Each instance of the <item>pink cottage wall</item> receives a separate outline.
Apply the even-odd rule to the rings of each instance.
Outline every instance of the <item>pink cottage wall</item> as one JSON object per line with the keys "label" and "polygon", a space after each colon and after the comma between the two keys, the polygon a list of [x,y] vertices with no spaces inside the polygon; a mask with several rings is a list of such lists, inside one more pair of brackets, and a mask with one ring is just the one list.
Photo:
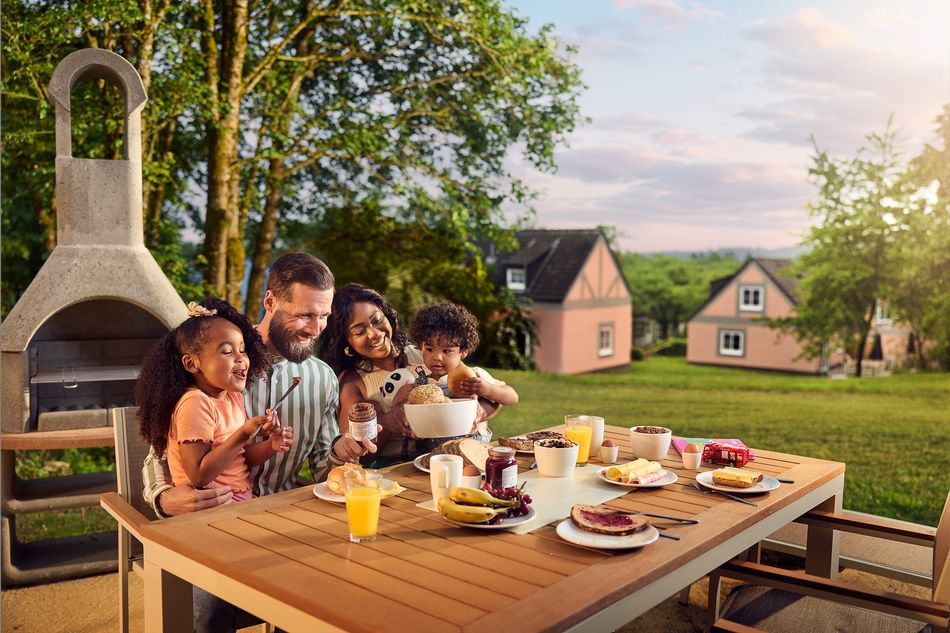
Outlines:
{"label": "pink cottage wall", "polygon": [[[785,294],[754,262],[749,263],[697,314],[690,320],[687,330],[687,361],[693,363],[768,369],[780,371],[817,373],[821,364],[820,357],[811,360],[795,359],[801,354],[801,347],[792,335],[784,335],[753,320],[761,316],[776,317],[787,316],[793,312],[793,306]],[[765,308],[763,312],[739,311],[739,289],[740,285],[762,285],[765,289]],[[719,353],[719,332],[724,329],[743,331],[745,335],[743,356],[723,355]]]}
{"label": "pink cottage wall", "polygon": [[[632,342],[632,315],[631,298],[618,267],[605,242],[602,238],[595,246],[562,304],[535,304],[531,311],[537,325],[538,346],[536,350],[537,368],[542,371],[566,374],[576,374],[629,365]],[[613,353],[606,356],[598,356],[598,337],[599,327],[605,323],[613,326]]]}

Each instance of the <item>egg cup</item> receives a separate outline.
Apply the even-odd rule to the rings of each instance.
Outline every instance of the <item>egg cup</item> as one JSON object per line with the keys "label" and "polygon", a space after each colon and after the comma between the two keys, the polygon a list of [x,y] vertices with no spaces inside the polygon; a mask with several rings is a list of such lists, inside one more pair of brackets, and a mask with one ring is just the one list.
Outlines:
{"label": "egg cup", "polygon": [[682,463],[684,468],[691,470],[698,470],[701,465],[702,452],[697,452],[693,453],[687,452],[682,452]]}

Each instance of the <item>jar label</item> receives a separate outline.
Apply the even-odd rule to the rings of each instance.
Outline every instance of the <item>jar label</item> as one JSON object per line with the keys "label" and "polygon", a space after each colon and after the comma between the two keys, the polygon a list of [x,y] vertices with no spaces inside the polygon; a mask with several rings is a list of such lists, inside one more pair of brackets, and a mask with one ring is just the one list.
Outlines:
{"label": "jar label", "polygon": [[517,475],[518,469],[517,464],[502,469],[501,478],[501,486],[504,488],[512,488],[517,487]]}
{"label": "jar label", "polygon": [[364,438],[372,440],[377,437],[377,421],[375,417],[370,420],[363,422],[349,421],[349,431],[355,440],[360,440]]}

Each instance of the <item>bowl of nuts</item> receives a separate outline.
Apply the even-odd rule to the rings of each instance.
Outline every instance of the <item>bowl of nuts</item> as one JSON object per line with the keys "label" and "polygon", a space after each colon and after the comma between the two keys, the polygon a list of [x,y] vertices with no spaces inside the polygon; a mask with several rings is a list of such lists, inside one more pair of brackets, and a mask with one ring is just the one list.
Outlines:
{"label": "bowl of nuts", "polygon": [[630,427],[630,441],[632,451],[635,457],[656,461],[666,458],[671,444],[671,430],[665,427],[642,425]]}
{"label": "bowl of nuts", "polygon": [[578,444],[564,437],[558,437],[536,441],[534,445],[534,452],[538,470],[542,476],[553,477],[566,477],[571,476],[577,461],[579,448]]}

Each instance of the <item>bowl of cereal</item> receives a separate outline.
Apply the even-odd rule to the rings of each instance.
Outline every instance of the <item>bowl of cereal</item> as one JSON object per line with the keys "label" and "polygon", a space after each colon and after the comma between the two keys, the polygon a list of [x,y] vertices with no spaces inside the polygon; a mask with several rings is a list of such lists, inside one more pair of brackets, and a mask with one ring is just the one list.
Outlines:
{"label": "bowl of cereal", "polygon": [[670,428],[648,425],[630,427],[630,439],[631,449],[635,457],[656,461],[666,458],[670,447],[672,435]]}
{"label": "bowl of cereal", "polygon": [[537,440],[534,445],[534,453],[539,474],[548,477],[567,477],[572,475],[577,461],[579,448],[578,444],[564,437]]}

